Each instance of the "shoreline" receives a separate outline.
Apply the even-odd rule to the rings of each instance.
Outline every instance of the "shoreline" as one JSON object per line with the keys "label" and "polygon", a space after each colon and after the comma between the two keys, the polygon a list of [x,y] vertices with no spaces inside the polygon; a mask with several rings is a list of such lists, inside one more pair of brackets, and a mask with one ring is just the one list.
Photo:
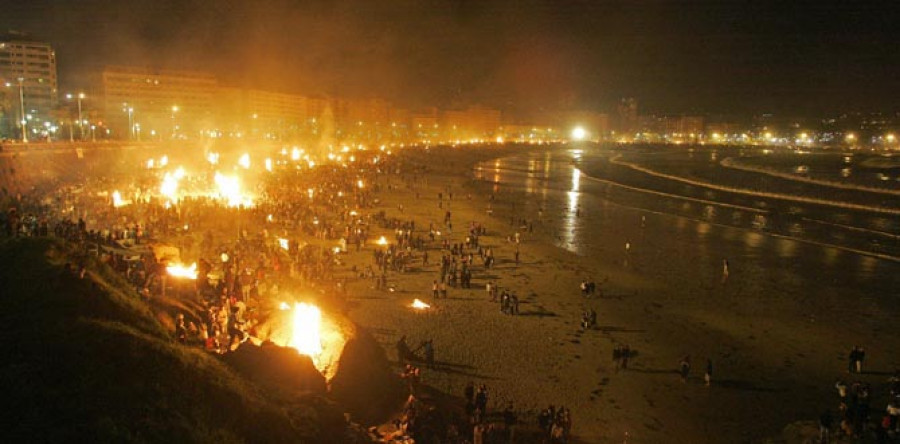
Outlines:
{"label": "shoreline", "polygon": [[[501,189],[495,202],[493,217],[486,213],[488,202],[484,193],[492,186],[473,178],[476,163],[525,152],[512,150],[495,153],[486,148],[487,156],[442,170],[429,180],[424,199],[404,207],[404,214],[398,213],[397,204],[415,196],[411,189],[382,194],[382,205],[390,218],[415,219],[417,226],[427,226],[429,219],[438,222],[437,192],[448,182],[465,189],[462,193],[455,192],[452,204],[454,227],[461,222],[466,226],[470,220],[487,221],[488,233],[480,243],[494,248],[498,264],[491,270],[477,269],[472,289],[450,289],[450,298],[438,300],[432,313],[415,313],[407,306],[415,297],[431,304],[430,282],[437,272],[436,266],[393,277],[388,281],[397,291],[387,294],[368,288],[368,284],[347,284],[356,306],[347,313],[351,320],[373,333],[393,360],[392,345],[403,333],[410,337],[413,344],[429,338],[434,340],[438,362],[445,364],[441,371],[433,372],[423,371],[423,382],[449,395],[459,397],[467,380],[488,384],[492,396],[488,409],[497,412],[512,401],[522,423],[533,423],[541,409],[551,405],[569,407],[574,417],[573,435],[578,439],[594,442],[611,437],[599,434],[595,427],[585,427],[594,413],[590,404],[598,402],[613,370],[611,352],[616,340],[607,336],[615,328],[581,333],[579,325],[582,307],[598,308],[604,298],[648,288],[648,284],[620,270],[609,268],[595,269],[579,264],[579,256],[554,244],[553,235],[535,223],[535,233],[522,233],[521,265],[516,267],[512,255],[513,247],[505,239],[516,231],[505,222],[516,195]],[[483,287],[488,280],[515,291],[523,302],[520,316],[501,315],[496,303],[490,303]],[[555,386],[567,383],[556,375],[573,365],[598,382],[583,392],[586,399],[573,400],[572,387],[558,393]],[[609,295],[596,299],[581,299],[579,283],[590,275],[602,283],[601,290]],[[534,353],[539,345],[552,350],[583,349],[572,357],[558,360],[552,353]],[[622,324],[608,312],[601,314],[601,323],[609,326]],[[464,235],[454,228],[450,242],[460,242]],[[535,378],[535,372],[548,371],[547,379]],[[439,256],[439,250],[429,250],[431,259]],[[542,275],[551,274],[545,283],[535,277]]]}
{"label": "shoreline", "polygon": [[[628,432],[628,442],[759,442],[780,437],[799,420],[816,418],[823,408],[832,407],[833,379],[842,375],[845,344],[862,343],[878,349],[872,368],[887,368],[894,339],[878,345],[871,332],[838,330],[831,321],[841,319],[844,301],[837,299],[839,290],[828,287],[821,306],[806,314],[804,290],[781,284],[780,278],[736,273],[727,286],[716,285],[718,277],[711,275],[709,283],[685,283],[665,279],[644,266],[643,254],[675,254],[662,249],[655,253],[638,244],[631,266],[621,266],[621,244],[635,228],[626,222],[650,213],[638,208],[608,208],[615,222],[603,228],[606,247],[597,245],[597,253],[582,257],[558,245],[552,232],[535,222],[534,233],[523,233],[522,266],[515,267],[506,237],[515,231],[508,223],[513,201],[520,215],[527,210],[528,195],[499,188],[492,217],[486,214],[491,183],[474,179],[475,164],[520,152],[487,150],[461,165],[450,147],[444,150],[441,167],[415,202],[413,190],[401,189],[383,193],[381,205],[390,217],[416,219],[416,224],[440,221],[435,192],[449,182],[465,188],[461,205],[455,192],[452,205],[454,226],[469,219],[487,221],[488,234],[482,242],[494,246],[499,266],[490,272],[476,271],[471,290],[451,289],[448,300],[439,300],[434,313],[415,313],[407,306],[415,297],[431,304],[430,284],[437,267],[391,277],[395,293],[381,293],[362,285],[352,285],[350,319],[372,332],[393,360],[393,341],[406,333],[414,344],[421,340],[434,339],[437,361],[448,364],[442,371],[423,374],[423,382],[458,398],[466,381],[485,382],[493,392],[489,407],[496,412],[512,400],[522,422],[533,423],[539,410],[550,404],[567,406],[573,413],[573,435],[588,442],[622,442]],[[522,316],[504,316],[486,297],[483,284],[492,279],[518,293],[522,302]],[[628,371],[617,373],[611,356],[615,345],[630,344],[637,354]],[[599,313],[599,330],[580,332],[580,312],[591,307]],[[586,277],[601,283],[602,298],[583,299],[578,284]],[[678,380],[678,361],[686,354],[692,354],[694,371],[686,386]],[[712,388],[705,387],[702,381],[705,357],[711,356],[717,369]],[[859,325],[880,324],[884,313]],[[874,373],[861,378],[876,384],[880,377]],[[664,214],[653,216],[666,221],[682,216]],[[782,296],[766,295],[772,285]],[[428,162],[429,154],[409,154]],[[454,228],[453,241],[460,242],[460,234]],[[402,215],[396,204],[407,201]],[[851,322],[867,315],[854,312]],[[566,147],[536,148],[536,150],[562,150]],[[433,263],[440,254],[430,250]]]}

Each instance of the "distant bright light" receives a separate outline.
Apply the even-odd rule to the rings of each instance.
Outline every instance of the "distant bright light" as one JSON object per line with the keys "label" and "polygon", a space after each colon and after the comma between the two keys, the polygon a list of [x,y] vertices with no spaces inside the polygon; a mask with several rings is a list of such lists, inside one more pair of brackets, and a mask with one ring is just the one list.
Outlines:
{"label": "distant bright light", "polygon": [[583,140],[587,137],[587,132],[584,128],[580,127],[576,127],[572,130],[571,134],[571,138],[578,141]]}
{"label": "distant bright light", "polygon": [[240,166],[241,166],[246,169],[249,169],[250,165],[250,158],[249,154],[245,153],[240,157],[238,162]]}

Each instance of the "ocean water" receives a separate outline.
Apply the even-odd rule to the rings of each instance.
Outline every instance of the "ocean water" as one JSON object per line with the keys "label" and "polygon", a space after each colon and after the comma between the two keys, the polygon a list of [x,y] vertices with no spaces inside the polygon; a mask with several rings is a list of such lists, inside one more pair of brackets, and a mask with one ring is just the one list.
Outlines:
{"label": "ocean water", "polygon": [[[534,151],[482,163],[475,168],[474,176],[497,195],[496,214],[535,221],[535,231],[546,234],[557,245],[589,259],[614,264],[638,267],[667,281],[682,283],[689,287],[713,280],[722,273],[723,261],[728,260],[731,271],[777,283],[774,289],[758,288],[762,291],[781,291],[786,284],[805,294],[823,287],[843,289],[851,297],[868,298],[874,294],[895,296],[900,268],[900,196],[874,176],[850,179],[841,176],[840,170],[848,165],[843,154],[763,153],[762,148],[691,148],[673,147],[605,148],[592,144],[562,146],[539,152]],[[725,159],[778,174],[734,168]],[[815,164],[814,174],[793,172],[798,165]],[[884,185],[885,193],[868,188]]]}

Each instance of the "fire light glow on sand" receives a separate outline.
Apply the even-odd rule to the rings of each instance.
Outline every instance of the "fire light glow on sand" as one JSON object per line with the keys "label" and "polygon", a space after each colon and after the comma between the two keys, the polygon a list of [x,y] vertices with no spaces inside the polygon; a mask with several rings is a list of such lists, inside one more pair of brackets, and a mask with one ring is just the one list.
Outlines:
{"label": "fire light glow on sand", "polygon": [[241,166],[245,169],[249,169],[250,167],[250,158],[249,154],[245,153],[240,157],[238,162],[240,166]]}
{"label": "fire light glow on sand", "polygon": [[319,308],[313,305],[305,303],[295,303],[292,315],[292,332],[289,345],[297,350],[301,353],[315,359],[322,353],[321,326],[322,317]]}
{"label": "fire light glow on sand", "polygon": [[422,310],[427,309],[432,307],[429,304],[425,303],[418,299],[415,299],[411,305],[411,307],[417,309]]}
{"label": "fire light glow on sand", "polygon": [[198,275],[197,268],[197,264],[193,263],[190,267],[186,267],[182,264],[178,264],[170,265],[166,267],[167,272],[170,276],[177,277],[185,278],[189,279],[196,280]]}
{"label": "fire light glow on sand", "polygon": [[375,242],[379,245],[387,245],[388,243],[388,242],[384,236],[382,236]]}
{"label": "fire light glow on sand", "polygon": [[289,250],[289,240],[284,238],[279,238],[278,241],[280,248],[284,250]]}

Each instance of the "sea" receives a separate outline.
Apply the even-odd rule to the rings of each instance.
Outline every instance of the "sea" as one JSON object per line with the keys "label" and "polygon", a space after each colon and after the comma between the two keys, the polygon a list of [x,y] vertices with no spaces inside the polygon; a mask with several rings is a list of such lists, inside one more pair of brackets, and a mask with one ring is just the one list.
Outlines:
{"label": "sea", "polygon": [[514,229],[527,220],[556,245],[593,261],[636,267],[663,280],[688,286],[710,281],[722,274],[727,260],[730,273],[767,277],[769,281],[790,284],[797,292],[813,293],[825,286],[842,289],[848,298],[877,298],[885,304],[896,296],[900,264],[900,159],[879,152],[781,147],[729,147],[658,145],[631,145],[565,144],[544,150],[529,150],[476,165],[474,178],[497,197],[493,210],[507,218]]}

